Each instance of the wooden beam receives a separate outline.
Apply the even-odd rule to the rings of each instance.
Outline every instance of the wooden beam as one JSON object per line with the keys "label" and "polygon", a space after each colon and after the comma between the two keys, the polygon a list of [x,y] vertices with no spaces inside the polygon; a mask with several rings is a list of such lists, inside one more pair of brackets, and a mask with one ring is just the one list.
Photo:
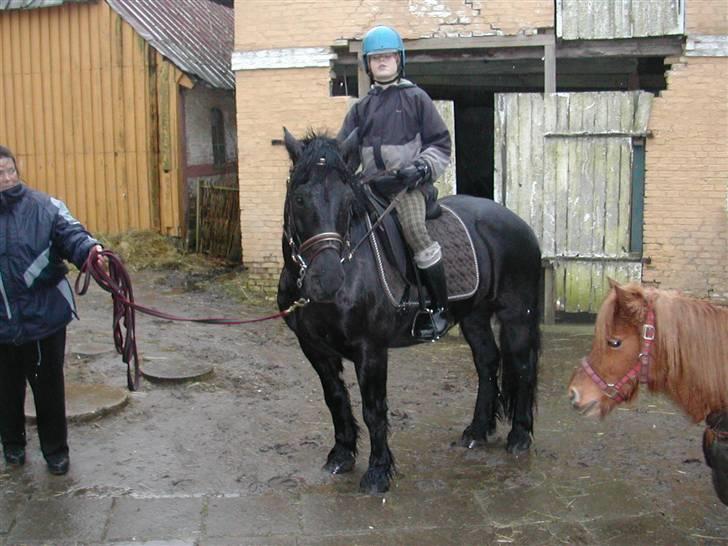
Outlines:
{"label": "wooden beam", "polygon": [[[554,38],[552,34],[537,34],[525,36],[490,36],[447,38],[424,38],[404,41],[406,52],[422,50],[430,51],[456,49],[476,49],[510,47],[542,47],[553,42]],[[349,46],[349,51],[357,53],[361,52],[361,41],[350,41]]]}
{"label": "wooden beam", "polygon": [[632,39],[586,40],[579,40],[559,41],[555,55],[560,59],[564,58],[622,56],[647,57],[676,56],[682,55],[682,36],[660,37]]}

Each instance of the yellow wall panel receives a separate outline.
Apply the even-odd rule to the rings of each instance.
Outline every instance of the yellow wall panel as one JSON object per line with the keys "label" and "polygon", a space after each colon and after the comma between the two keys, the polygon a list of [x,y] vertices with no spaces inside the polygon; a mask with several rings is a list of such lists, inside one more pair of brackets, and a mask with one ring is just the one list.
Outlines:
{"label": "yellow wall panel", "polygon": [[[94,232],[116,233],[136,229],[157,229],[166,234],[181,235],[181,180],[178,88],[179,70],[151,49],[149,45],[104,2],[69,4],[53,8],[0,12],[0,144],[9,146],[17,155],[23,178],[30,185],[65,201],[74,214]],[[165,169],[159,162],[159,88],[164,92],[168,143]]]}

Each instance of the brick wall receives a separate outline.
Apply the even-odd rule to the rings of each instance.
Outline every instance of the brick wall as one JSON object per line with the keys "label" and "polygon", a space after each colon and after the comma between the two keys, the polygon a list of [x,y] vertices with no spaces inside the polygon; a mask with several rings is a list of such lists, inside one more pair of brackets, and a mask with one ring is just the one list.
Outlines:
{"label": "brick wall", "polygon": [[654,102],[650,125],[654,137],[647,141],[646,169],[644,255],[650,257],[653,262],[644,269],[643,280],[666,288],[679,290],[728,304],[728,114],[728,57],[683,57],[672,68],[668,75],[668,87]]}
{"label": "brick wall", "polygon": [[245,0],[243,9],[236,9],[235,51],[272,48],[329,46],[337,39],[360,39],[369,28],[377,24],[393,25],[405,39],[436,36],[443,37],[459,33],[479,35],[490,34],[513,34],[541,27],[554,27],[554,0],[300,0],[294,2],[268,0]]}
{"label": "brick wall", "polygon": [[728,34],[728,6],[724,0],[685,0],[685,15],[687,34],[708,35],[724,35]]}

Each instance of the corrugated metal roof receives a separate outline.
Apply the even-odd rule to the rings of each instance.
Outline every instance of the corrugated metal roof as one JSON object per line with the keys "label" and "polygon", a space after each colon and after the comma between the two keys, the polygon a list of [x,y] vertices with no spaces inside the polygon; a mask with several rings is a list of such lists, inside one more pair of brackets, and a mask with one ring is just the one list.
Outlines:
{"label": "corrugated metal roof", "polygon": [[4,10],[27,9],[32,9],[58,6],[67,3],[73,2],[80,3],[89,2],[95,0],[0,0],[0,11]]}
{"label": "corrugated metal roof", "polygon": [[216,88],[234,89],[235,79],[231,67],[231,59],[234,43],[234,10],[209,0],[106,0],[108,4],[150,44],[183,71],[198,77]]}

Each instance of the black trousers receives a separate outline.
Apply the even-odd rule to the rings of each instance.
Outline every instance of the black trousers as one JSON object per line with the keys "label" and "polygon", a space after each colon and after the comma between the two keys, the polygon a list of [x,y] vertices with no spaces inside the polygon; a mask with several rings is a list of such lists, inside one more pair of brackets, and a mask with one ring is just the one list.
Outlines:
{"label": "black trousers", "polygon": [[45,457],[61,453],[68,453],[64,377],[63,369],[66,334],[65,328],[45,338],[20,345],[0,344],[0,436],[4,448],[11,446],[25,447],[26,443],[24,407],[27,381],[32,388],[36,408],[38,435],[42,452]]}

